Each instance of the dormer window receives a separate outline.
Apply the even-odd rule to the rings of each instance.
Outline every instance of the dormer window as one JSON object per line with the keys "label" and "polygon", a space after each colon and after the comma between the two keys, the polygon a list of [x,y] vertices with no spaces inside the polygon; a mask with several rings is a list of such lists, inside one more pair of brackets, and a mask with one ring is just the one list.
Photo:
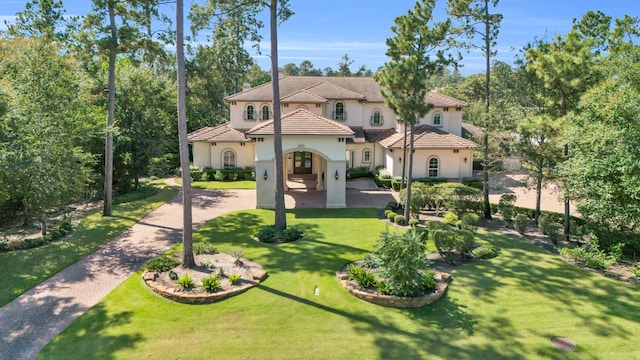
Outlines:
{"label": "dormer window", "polygon": [[268,105],[263,105],[261,109],[261,120],[267,120],[271,119],[272,116],[271,115],[270,109]]}
{"label": "dormer window", "polygon": [[382,125],[384,121],[382,113],[380,109],[374,109],[371,116],[370,123],[373,126],[380,126]]}
{"label": "dormer window", "polygon": [[347,119],[347,114],[346,112],[344,103],[339,101],[340,102],[336,102],[334,109],[333,119],[335,120],[339,120],[343,121]]}
{"label": "dormer window", "polygon": [[432,124],[437,127],[442,126],[442,114],[438,112],[436,112],[435,114],[434,112]]}
{"label": "dormer window", "polygon": [[256,118],[255,109],[253,105],[247,105],[246,109],[244,112],[244,120],[256,120]]}

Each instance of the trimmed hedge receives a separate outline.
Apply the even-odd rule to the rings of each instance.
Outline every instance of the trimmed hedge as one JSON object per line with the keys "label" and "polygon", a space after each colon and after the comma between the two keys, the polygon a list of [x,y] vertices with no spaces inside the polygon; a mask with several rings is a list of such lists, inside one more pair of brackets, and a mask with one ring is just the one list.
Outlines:
{"label": "trimmed hedge", "polygon": [[370,167],[363,166],[362,167],[358,167],[352,168],[347,169],[346,172],[347,179],[351,179],[367,177],[372,177],[373,173],[369,168]]}
{"label": "trimmed hedge", "polygon": [[255,180],[255,168],[251,167],[240,168],[238,167],[230,167],[221,169],[205,168],[202,169],[193,167],[190,170],[191,179],[195,182],[204,181],[228,181],[251,180]]}

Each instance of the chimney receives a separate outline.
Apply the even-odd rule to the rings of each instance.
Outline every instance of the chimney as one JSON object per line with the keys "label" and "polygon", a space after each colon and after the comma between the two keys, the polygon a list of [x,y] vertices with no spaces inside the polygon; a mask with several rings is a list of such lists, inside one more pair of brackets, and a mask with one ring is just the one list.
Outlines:
{"label": "chimney", "polygon": [[251,86],[249,82],[244,82],[243,85],[242,91],[245,91],[251,89]]}

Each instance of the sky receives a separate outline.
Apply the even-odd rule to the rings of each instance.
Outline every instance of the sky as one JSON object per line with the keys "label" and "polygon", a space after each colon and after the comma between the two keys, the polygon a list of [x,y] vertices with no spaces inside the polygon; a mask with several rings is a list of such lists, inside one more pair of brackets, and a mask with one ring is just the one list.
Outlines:
{"label": "sky", "polygon": [[[415,0],[289,0],[295,15],[279,26],[279,64],[293,63],[298,64],[305,60],[311,61],[315,68],[331,67],[335,69],[345,53],[353,60],[352,71],[363,65],[374,71],[388,60],[386,56],[386,39],[393,35],[390,29],[396,17],[404,14],[415,5]],[[555,35],[568,33],[574,18],[580,19],[587,10],[600,10],[615,18],[626,15],[640,16],[640,0],[502,0],[492,12],[504,14],[498,39],[496,60],[512,63],[519,49],[536,38],[552,39]],[[0,29],[5,29],[4,20],[12,22],[16,13],[23,10],[27,0],[0,0]],[[484,60],[481,53],[463,53],[461,73],[465,75],[484,72]],[[262,31],[264,41],[260,44],[263,54],[259,54],[248,44],[247,49],[263,69],[269,70],[270,60],[266,55],[269,51],[269,36],[267,28]],[[90,10],[90,0],[62,0],[68,15],[84,15]],[[445,18],[445,0],[438,0],[435,16],[437,21]],[[175,5],[164,5],[163,11],[175,19]],[[194,0],[185,0],[185,13]],[[263,22],[268,28],[268,13],[263,14]]]}

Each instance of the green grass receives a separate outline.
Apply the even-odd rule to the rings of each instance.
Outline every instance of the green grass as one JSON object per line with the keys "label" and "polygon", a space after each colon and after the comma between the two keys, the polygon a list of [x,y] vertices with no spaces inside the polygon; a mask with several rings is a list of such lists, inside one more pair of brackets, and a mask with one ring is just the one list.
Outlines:
{"label": "green grass", "polygon": [[[191,182],[192,188],[197,189],[219,190],[226,189],[256,189],[256,185],[255,181],[251,180],[239,180],[237,181],[207,181]],[[176,179],[176,184],[182,184],[181,179]]]}
{"label": "green grass", "polygon": [[[18,296],[58,272],[98,249],[102,245],[110,241],[119,235],[151,211],[172,198],[177,194],[177,190],[161,185],[156,185],[162,189],[154,195],[142,200],[120,203],[112,207],[112,217],[102,217],[101,211],[88,217],[81,222],[75,232],[63,241],[55,242],[41,247],[25,250],[14,251],[0,254],[0,274],[2,274],[2,287],[0,287],[0,306],[5,305]],[[127,195],[130,200],[135,195]]]}
{"label": "green grass", "polygon": [[[262,264],[270,276],[259,286],[235,297],[209,305],[186,305],[174,303],[155,294],[145,287],[139,274],[133,275],[46,346],[39,358],[82,358],[105,359],[163,358],[200,359],[214,357],[224,359],[593,359],[640,359],[637,335],[640,331],[640,289],[634,285],[617,282],[572,266],[545,250],[512,237],[489,233],[480,233],[481,240],[501,248],[499,257],[469,263],[455,270],[448,293],[436,304],[419,309],[407,310],[385,308],[359,300],[347,293],[335,278],[335,272],[346,263],[363,257],[374,245],[385,225],[376,218],[377,210],[350,209],[326,210],[301,209],[288,212],[288,224],[302,227],[307,235],[297,242],[275,245],[259,243],[249,240],[259,227],[273,223],[273,211],[261,210],[230,213],[212,221],[194,235],[195,239],[210,241],[225,253],[247,244],[245,256]],[[577,342],[577,351],[566,353],[551,347],[552,336],[565,336]],[[314,286],[319,286],[320,296],[314,296]]]}

